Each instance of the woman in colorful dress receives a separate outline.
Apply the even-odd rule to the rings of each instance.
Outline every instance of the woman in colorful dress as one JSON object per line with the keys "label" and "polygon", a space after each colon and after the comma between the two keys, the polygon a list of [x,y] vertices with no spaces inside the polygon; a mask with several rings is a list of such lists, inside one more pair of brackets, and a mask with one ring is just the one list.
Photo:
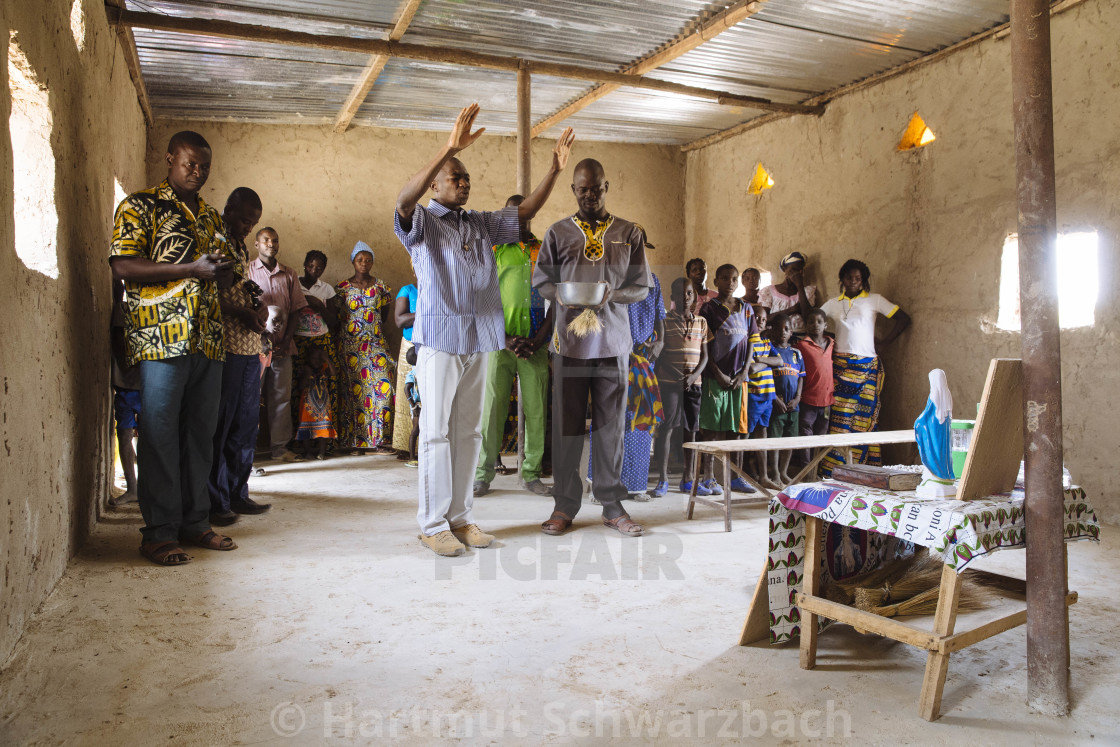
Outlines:
{"label": "woman in colorful dress", "polygon": [[365,242],[358,241],[350,255],[355,274],[335,286],[340,302],[339,354],[341,390],[338,435],[340,445],[355,454],[364,454],[367,449],[379,453],[390,453],[393,416],[393,382],[395,363],[387,353],[383,332],[392,298],[389,286],[370,274],[375,254]]}
{"label": "woman in colorful dress", "polygon": [[324,350],[331,367],[326,386],[333,412],[339,412],[337,372],[339,368],[335,340],[332,330],[337,330],[337,297],[334,288],[320,279],[327,266],[327,257],[321,250],[311,250],[306,255],[304,263],[304,273],[299,279],[300,287],[309,305],[299,312],[293,337],[296,349],[293,365],[293,383],[292,402],[294,427],[299,428],[301,416],[300,409],[303,381],[299,373],[303,371],[311,350],[317,348]]}
{"label": "woman in colorful dress", "polygon": [[[876,430],[881,403],[881,394],[885,374],[876,350],[875,325],[879,314],[893,321],[893,325],[882,339],[881,344],[892,343],[910,323],[910,317],[896,305],[880,295],[870,292],[870,271],[865,263],[851,258],[840,268],[841,295],[828,300],[820,308],[827,316],[836,337],[833,358],[835,390],[828,433],[868,432]],[[879,446],[863,446],[852,449],[859,463],[880,464],[881,458]],[[834,467],[845,462],[840,450],[832,450],[821,463],[821,476],[830,477]]]}

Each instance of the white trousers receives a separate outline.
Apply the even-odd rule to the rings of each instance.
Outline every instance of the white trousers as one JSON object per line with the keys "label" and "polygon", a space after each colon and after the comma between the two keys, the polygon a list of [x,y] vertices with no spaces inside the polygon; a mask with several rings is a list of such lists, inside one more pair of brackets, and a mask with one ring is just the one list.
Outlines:
{"label": "white trousers", "polygon": [[416,377],[421,399],[418,446],[419,476],[418,522],[423,535],[430,536],[442,531],[472,523],[473,479],[482,442],[481,425],[488,354],[484,353],[462,355],[445,353],[423,345],[417,356]]}

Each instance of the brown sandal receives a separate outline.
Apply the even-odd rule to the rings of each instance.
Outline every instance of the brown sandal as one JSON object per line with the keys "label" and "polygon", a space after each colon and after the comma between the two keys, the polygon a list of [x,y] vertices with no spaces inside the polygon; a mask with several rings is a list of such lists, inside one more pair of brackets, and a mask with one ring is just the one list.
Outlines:
{"label": "brown sandal", "polygon": [[218,534],[212,530],[192,538],[185,537],[181,539],[186,543],[207,549],[225,551],[236,549],[237,545],[230,537]]}
{"label": "brown sandal", "polygon": [[175,540],[162,542],[142,543],[139,549],[141,555],[155,564],[163,566],[173,566],[185,564],[191,562],[192,557],[185,552]]}
{"label": "brown sandal", "polygon": [[550,518],[541,524],[541,531],[546,534],[553,535],[561,535],[572,526],[572,518],[558,511],[554,511],[551,515]]}
{"label": "brown sandal", "polygon": [[643,532],[643,527],[632,520],[630,516],[624,514],[614,519],[603,518],[603,524],[608,527],[617,531],[624,536],[641,536]]}

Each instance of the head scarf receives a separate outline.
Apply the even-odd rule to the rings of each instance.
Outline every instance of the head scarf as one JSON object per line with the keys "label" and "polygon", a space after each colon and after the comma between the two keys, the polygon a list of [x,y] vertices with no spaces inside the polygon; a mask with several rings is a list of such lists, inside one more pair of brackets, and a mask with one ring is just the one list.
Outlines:
{"label": "head scarf", "polygon": [[363,241],[358,240],[349,256],[352,263],[360,252],[368,252],[371,256],[371,260],[376,256],[370,246]]}
{"label": "head scarf", "polygon": [[780,269],[784,271],[788,265],[797,262],[806,263],[806,258],[801,252],[793,251],[788,254],[780,261],[779,265]]}

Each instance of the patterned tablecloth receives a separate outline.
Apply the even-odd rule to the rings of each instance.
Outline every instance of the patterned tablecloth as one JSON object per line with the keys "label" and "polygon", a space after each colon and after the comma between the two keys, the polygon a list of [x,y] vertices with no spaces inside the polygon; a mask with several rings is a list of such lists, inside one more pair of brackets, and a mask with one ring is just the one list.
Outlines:
{"label": "patterned tablecloth", "polygon": [[[769,540],[767,574],[769,598],[771,643],[785,642],[797,637],[800,631],[800,611],[792,602],[800,587],[803,574],[805,514],[824,520],[824,583],[874,569],[883,562],[911,552],[914,545],[926,546],[959,572],[976,559],[999,550],[1025,546],[1024,493],[1020,490],[978,501],[936,500],[918,498],[913,492],[901,493],[834,482],[818,482],[790,486],[769,503]],[[1073,485],[1065,490],[1065,540],[1099,540],[1099,521],[1082,488]]]}

